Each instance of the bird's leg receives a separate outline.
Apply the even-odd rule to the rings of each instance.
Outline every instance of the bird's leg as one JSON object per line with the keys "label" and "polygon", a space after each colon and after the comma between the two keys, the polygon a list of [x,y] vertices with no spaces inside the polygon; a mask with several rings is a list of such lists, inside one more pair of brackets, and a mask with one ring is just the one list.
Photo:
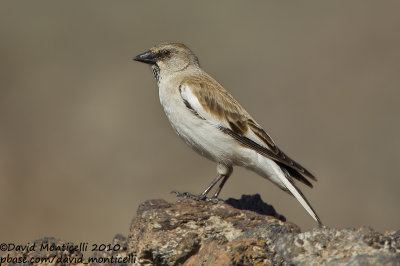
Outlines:
{"label": "bird's leg", "polygon": [[[227,180],[231,174],[233,169],[232,166],[223,164],[222,163],[218,163],[217,167],[217,171],[218,175],[209,185],[205,190],[204,192],[199,195],[194,195],[187,192],[182,193],[174,191],[170,192],[176,194],[176,196],[181,197],[190,198],[196,200],[203,200],[211,202],[216,203],[219,201],[218,196],[222,188]],[[207,198],[207,195],[209,192],[222,178],[222,180],[220,184],[212,198]]]}
{"label": "bird's leg", "polygon": [[210,184],[206,189],[204,192],[199,195],[200,198],[205,199],[207,194],[209,193],[209,192],[215,185],[220,179],[224,177],[224,175],[218,175]]}
{"label": "bird's leg", "polygon": [[[210,184],[205,190],[204,192],[199,195],[194,195],[187,192],[179,193],[181,192],[174,191],[170,192],[176,194],[176,196],[181,197],[190,198],[196,200],[204,200],[213,202],[217,202],[218,200],[215,196],[215,194],[213,198],[207,199],[207,195],[209,192],[221,178],[225,178],[223,179],[223,183],[225,179],[226,182],[227,177],[223,175],[218,175]],[[222,186],[220,185],[218,188],[218,196],[220,189],[221,191]]]}
{"label": "bird's leg", "polygon": [[216,191],[211,199],[211,200],[216,201],[218,201],[218,196],[221,191],[227,180],[230,176],[233,170],[233,167],[230,165],[225,164],[221,163],[218,163],[217,166],[217,173],[222,176],[223,176],[223,178],[221,182]]}
{"label": "bird's leg", "polygon": [[223,178],[212,198],[206,200],[209,201],[214,202],[218,202],[218,196],[222,189],[225,183],[231,174],[233,170],[233,168],[231,165],[227,165],[222,163],[218,163],[217,166],[217,172],[219,175],[200,196],[201,196],[205,197],[206,195],[217,182],[222,178]]}
{"label": "bird's leg", "polygon": [[217,199],[219,194],[228,178],[230,177],[228,176],[224,176],[224,177],[221,182],[212,198],[215,199]]}

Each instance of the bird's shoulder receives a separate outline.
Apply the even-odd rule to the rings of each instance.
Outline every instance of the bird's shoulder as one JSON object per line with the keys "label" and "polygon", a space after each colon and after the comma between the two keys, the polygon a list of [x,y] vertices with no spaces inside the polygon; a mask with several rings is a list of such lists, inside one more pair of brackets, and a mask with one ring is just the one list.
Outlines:
{"label": "bird's shoulder", "polygon": [[224,87],[220,84],[208,74],[203,72],[202,72],[187,76],[182,80],[181,85],[188,87],[198,100],[202,107],[213,115],[221,119],[230,118],[236,120],[246,120],[251,118],[247,112],[233,97]]}

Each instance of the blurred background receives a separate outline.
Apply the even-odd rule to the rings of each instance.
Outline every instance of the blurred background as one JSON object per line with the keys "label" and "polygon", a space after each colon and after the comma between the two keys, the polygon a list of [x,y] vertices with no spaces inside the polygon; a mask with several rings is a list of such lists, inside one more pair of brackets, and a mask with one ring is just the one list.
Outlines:
{"label": "blurred background", "polygon": [[[399,103],[400,91],[400,1],[361,1],[304,1],[300,2],[230,1],[213,2],[163,1],[2,1],[0,11],[0,241],[25,242],[45,236],[52,236],[71,241],[109,242],[116,233],[127,234],[139,203],[149,199],[161,198],[174,202],[171,190],[200,193],[216,175],[216,165],[193,152],[173,132],[160,105],[156,83],[149,67],[131,60],[136,55],[161,42],[176,41],[185,43],[198,55],[202,67],[230,91],[235,97],[271,135],[283,151],[312,171],[319,179],[312,190],[300,185],[325,225],[338,228],[368,225],[380,231],[399,229],[400,143]],[[237,168],[221,193],[222,198],[258,193],[279,212],[306,230],[316,225],[296,200],[252,172]]]}

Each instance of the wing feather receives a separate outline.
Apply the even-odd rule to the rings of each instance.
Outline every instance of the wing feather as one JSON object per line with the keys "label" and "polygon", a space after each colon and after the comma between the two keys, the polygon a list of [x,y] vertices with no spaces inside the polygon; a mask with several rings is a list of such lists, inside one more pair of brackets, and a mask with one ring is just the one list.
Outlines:
{"label": "wing feather", "polygon": [[229,135],[242,145],[254,150],[262,155],[267,157],[275,161],[282,167],[286,168],[291,175],[308,186],[312,187],[311,183],[303,176],[316,180],[316,179],[311,173],[299,164],[290,158],[278,148],[272,139],[262,128],[233,97],[220,84],[207,74],[200,74],[183,80],[179,87],[180,94],[185,104],[193,113],[201,118],[211,122],[223,132]]}

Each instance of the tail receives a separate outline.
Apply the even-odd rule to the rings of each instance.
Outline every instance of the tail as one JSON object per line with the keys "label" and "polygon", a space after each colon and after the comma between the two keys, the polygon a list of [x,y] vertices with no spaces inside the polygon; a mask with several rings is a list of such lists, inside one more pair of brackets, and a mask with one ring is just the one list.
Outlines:
{"label": "tail", "polygon": [[258,154],[257,158],[256,163],[251,165],[247,165],[246,167],[254,171],[260,175],[268,179],[285,191],[289,193],[295,197],[300,203],[303,207],[319,225],[323,225],[320,219],[304,195],[296,185],[287,169],[278,165],[277,163],[270,159]]}
{"label": "tail", "polygon": [[282,178],[282,181],[291,194],[295,197],[306,210],[319,225],[322,225],[322,222],[310,204],[307,199],[301,191],[295,184],[289,173],[285,168],[281,168],[285,175],[285,178]]}

